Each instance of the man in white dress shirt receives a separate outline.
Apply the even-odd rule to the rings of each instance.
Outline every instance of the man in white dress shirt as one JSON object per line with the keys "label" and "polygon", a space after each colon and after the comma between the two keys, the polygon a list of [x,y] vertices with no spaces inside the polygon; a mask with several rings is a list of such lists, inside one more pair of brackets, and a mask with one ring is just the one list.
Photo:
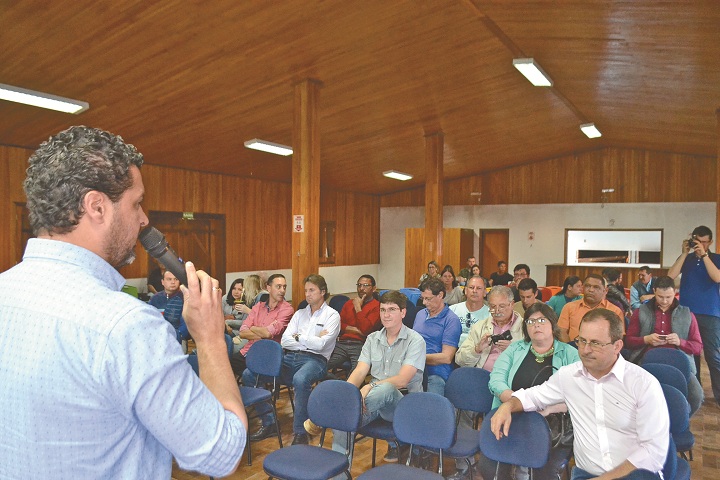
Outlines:
{"label": "man in white dress shirt", "polygon": [[659,476],[666,458],[669,442],[669,416],[663,393],[659,383],[651,374],[624,359],[620,354],[622,347],[622,320],[610,310],[598,308],[586,313],[581,322],[578,345],[581,362],[563,367],[544,384],[532,388],[517,390],[510,400],[499,407],[491,421],[492,430],[497,438],[511,434],[511,412],[537,411],[562,402],[566,403],[574,425],[574,453],[576,464],[572,473],[572,480],[595,478],[605,480],[619,478],[633,479],[643,470]]}

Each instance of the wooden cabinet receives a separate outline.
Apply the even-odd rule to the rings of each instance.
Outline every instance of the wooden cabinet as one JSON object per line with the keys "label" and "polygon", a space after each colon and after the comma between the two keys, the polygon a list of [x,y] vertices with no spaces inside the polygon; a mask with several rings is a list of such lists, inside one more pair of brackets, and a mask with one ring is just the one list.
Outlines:
{"label": "wooden cabinet", "polygon": [[[565,278],[572,275],[578,276],[582,281],[589,273],[594,273],[602,275],[603,266],[569,266],[561,264],[546,265],[546,286],[562,286]],[[637,279],[638,267],[613,267],[619,269],[623,275],[623,285],[628,289]],[[653,277],[667,275],[668,268],[652,268]]]}
{"label": "wooden cabinet", "polygon": [[467,258],[474,255],[475,245],[475,237],[472,229],[450,228],[443,229],[443,255],[441,259],[431,257],[423,250],[424,234],[424,228],[408,228],[405,232],[405,287],[418,287],[419,277],[427,271],[427,264],[434,259],[440,265],[440,270],[447,264],[452,265],[457,276],[460,269],[465,268]]}

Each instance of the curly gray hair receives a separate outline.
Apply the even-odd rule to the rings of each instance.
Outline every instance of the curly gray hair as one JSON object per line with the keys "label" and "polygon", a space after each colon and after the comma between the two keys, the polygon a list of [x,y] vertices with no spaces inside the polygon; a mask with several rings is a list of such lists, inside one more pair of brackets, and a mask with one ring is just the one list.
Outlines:
{"label": "curly gray hair", "polygon": [[36,235],[46,233],[62,234],[71,232],[77,225],[84,212],[82,205],[85,194],[93,190],[106,194],[113,203],[117,202],[125,191],[132,186],[131,166],[141,167],[144,158],[133,145],[124,143],[121,137],[102,130],[81,126],[73,126],[44,141],[29,159],[29,165],[23,187],[26,195],[31,227]]}

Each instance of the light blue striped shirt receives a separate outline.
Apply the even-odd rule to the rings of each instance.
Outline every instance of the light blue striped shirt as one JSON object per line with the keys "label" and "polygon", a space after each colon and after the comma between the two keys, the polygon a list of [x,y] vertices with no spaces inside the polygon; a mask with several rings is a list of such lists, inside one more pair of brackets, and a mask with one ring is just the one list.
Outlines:
{"label": "light blue striped shirt", "polygon": [[241,456],[246,439],[245,429],[235,414],[226,411],[192,371],[176,339],[174,330],[156,309],[120,291],[125,282],[122,276],[102,258],[83,248],[62,241],[30,239],[22,263],[0,275],[0,413],[0,478],[91,478],[154,479],[171,478],[171,459],[174,455],[180,467],[215,476],[225,476]]}

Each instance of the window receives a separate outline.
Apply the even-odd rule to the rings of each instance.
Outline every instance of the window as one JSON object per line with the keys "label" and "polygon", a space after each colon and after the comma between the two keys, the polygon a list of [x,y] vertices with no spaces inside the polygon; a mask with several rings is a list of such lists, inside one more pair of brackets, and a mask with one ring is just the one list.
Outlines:
{"label": "window", "polygon": [[582,230],[566,229],[566,265],[595,266],[616,266],[637,267],[645,265],[656,268],[661,267],[663,233],[662,229],[648,230]]}

